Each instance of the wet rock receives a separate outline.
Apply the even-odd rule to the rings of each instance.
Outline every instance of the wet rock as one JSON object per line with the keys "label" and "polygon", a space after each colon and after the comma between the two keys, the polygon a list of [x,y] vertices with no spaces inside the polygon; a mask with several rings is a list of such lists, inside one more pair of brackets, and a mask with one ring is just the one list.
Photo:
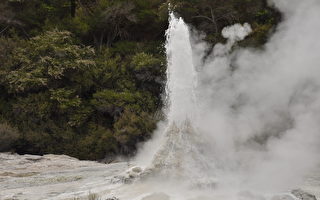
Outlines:
{"label": "wet rock", "polygon": [[317,200],[316,196],[308,193],[300,189],[295,189],[297,190],[293,190],[291,193],[296,197],[301,200]]}
{"label": "wet rock", "polygon": [[31,155],[25,155],[25,159],[31,161],[35,162],[39,161],[43,159],[43,156]]}
{"label": "wet rock", "polygon": [[[51,155],[51,154],[42,156],[26,155],[20,155],[8,153],[0,153],[0,199],[3,200],[7,199],[10,200],[21,200],[30,199],[34,200],[53,199],[57,200],[76,199],[83,199],[87,198],[89,192],[97,188],[103,193],[110,190],[111,185],[104,180],[109,179],[115,175],[128,169],[127,163],[116,163],[107,165],[92,161],[81,161],[75,158],[63,155]],[[116,198],[112,198],[109,200],[119,200]],[[101,198],[101,200],[106,200],[106,198]],[[101,196],[98,192],[97,196]]]}
{"label": "wet rock", "polygon": [[4,173],[0,173],[0,176],[4,176],[17,177],[26,177],[33,176],[38,174],[40,173],[34,172],[18,173],[6,172],[2,172]]}
{"label": "wet rock", "polygon": [[128,184],[133,182],[138,179],[140,179],[143,172],[143,169],[137,166],[135,166],[126,171],[126,172],[119,175],[115,176],[111,179],[111,183],[124,183]]}
{"label": "wet rock", "polygon": [[110,197],[112,198],[108,198],[105,200],[119,200],[119,199],[115,197]]}
{"label": "wet rock", "polygon": [[131,168],[131,171],[135,173],[141,173],[142,172],[142,168],[136,166],[136,167]]}

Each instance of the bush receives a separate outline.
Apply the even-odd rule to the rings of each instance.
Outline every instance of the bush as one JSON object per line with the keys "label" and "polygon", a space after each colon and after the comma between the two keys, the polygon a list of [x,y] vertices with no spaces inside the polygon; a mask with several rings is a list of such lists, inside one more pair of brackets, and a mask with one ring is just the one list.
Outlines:
{"label": "bush", "polygon": [[127,152],[135,149],[135,145],[139,142],[143,141],[148,138],[149,138],[152,132],[155,128],[156,124],[152,116],[151,117],[148,113],[142,112],[138,114],[137,114],[129,110],[125,110],[125,112],[121,115],[119,119],[114,125],[115,132],[115,136],[117,140],[121,145],[121,152],[127,154],[134,153],[132,152]]}
{"label": "bush", "polygon": [[14,144],[19,138],[19,133],[16,129],[12,128],[9,124],[5,123],[1,123],[0,126],[0,152],[8,151],[12,150],[12,147]]}
{"label": "bush", "polygon": [[20,46],[14,49],[11,55],[8,59],[12,61],[12,63],[8,63],[0,72],[1,73],[5,74],[4,79],[9,92],[17,94],[18,93],[37,92],[52,87],[74,83],[86,87],[86,82],[80,79],[77,75],[81,75],[84,76],[88,70],[93,70],[95,63],[93,59],[96,54],[92,48],[79,45],[75,42],[70,32],[54,30],[32,38],[28,41],[26,41]]}
{"label": "bush", "polygon": [[79,158],[82,159],[92,159],[96,160],[103,159],[108,156],[112,157],[113,155],[117,153],[117,147],[118,149],[117,143],[111,131],[101,126],[96,127],[90,126],[89,131],[90,132],[83,137],[82,137],[76,145],[78,150],[76,151],[74,155]]}

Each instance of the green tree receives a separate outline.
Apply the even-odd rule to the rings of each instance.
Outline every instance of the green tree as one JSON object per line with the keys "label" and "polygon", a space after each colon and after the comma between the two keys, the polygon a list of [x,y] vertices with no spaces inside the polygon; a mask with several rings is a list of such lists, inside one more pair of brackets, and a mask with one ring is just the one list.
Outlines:
{"label": "green tree", "polygon": [[141,112],[138,114],[133,112],[129,110],[125,110],[125,111],[121,116],[118,121],[114,124],[115,136],[117,140],[121,145],[121,152],[126,153],[132,154],[132,149],[135,149],[135,146],[138,142],[143,141],[148,138],[150,138],[152,131],[155,129],[156,125],[154,120],[152,116],[151,116],[145,112]]}
{"label": "green tree", "polygon": [[1,70],[5,84],[10,93],[17,93],[36,92],[53,87],[60,87],[66,83],[75,82],[80,84],[82,80],[77,80],[75,76],[68,76],[71,75],[82,74],[94,67],[95,63],[92,59],[95,55],[93,48],[77,45],[71,36],[71,32],[53,30],[35,37],[28,41],[21,47],[14,49],[12,55],[9,59],[12,61],[12,65],[6,65]]}

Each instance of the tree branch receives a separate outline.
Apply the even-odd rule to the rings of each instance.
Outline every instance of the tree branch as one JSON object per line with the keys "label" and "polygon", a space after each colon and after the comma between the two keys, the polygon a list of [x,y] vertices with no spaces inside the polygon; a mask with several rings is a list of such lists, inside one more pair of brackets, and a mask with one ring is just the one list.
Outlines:
{"label": "tree branch", "polygon": [[1,30],[0,34],[1,34],[9,28],[9,25],[8,25],[2,30]]}

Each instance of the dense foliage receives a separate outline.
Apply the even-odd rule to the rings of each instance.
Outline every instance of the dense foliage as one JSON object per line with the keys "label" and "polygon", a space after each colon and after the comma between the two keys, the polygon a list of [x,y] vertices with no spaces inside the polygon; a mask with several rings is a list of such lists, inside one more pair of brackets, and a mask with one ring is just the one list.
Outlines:
{"label": "dense foliage", "polygon": [[224,42],[219,33],[223,27],[230,24],[247,21],[253,25],[254,32],[242,45],[259,46],[265,42],[270,32],[280,18],[277,12],[268,7],[265,0],[129,0],[5,0],[0,2],[0,151],[14,150],[19,153],[42,154],[46,153],[67,154],[83,159],[101,159],[120,154],[129,155],[135,152],[136,144],[150,137],[161,115],[156,115],[162,107],[161,95],[165,79],[164,33],[167,27],[168,5],[198,30],[206,33],[206,39],[213,45],[217,42]]}

